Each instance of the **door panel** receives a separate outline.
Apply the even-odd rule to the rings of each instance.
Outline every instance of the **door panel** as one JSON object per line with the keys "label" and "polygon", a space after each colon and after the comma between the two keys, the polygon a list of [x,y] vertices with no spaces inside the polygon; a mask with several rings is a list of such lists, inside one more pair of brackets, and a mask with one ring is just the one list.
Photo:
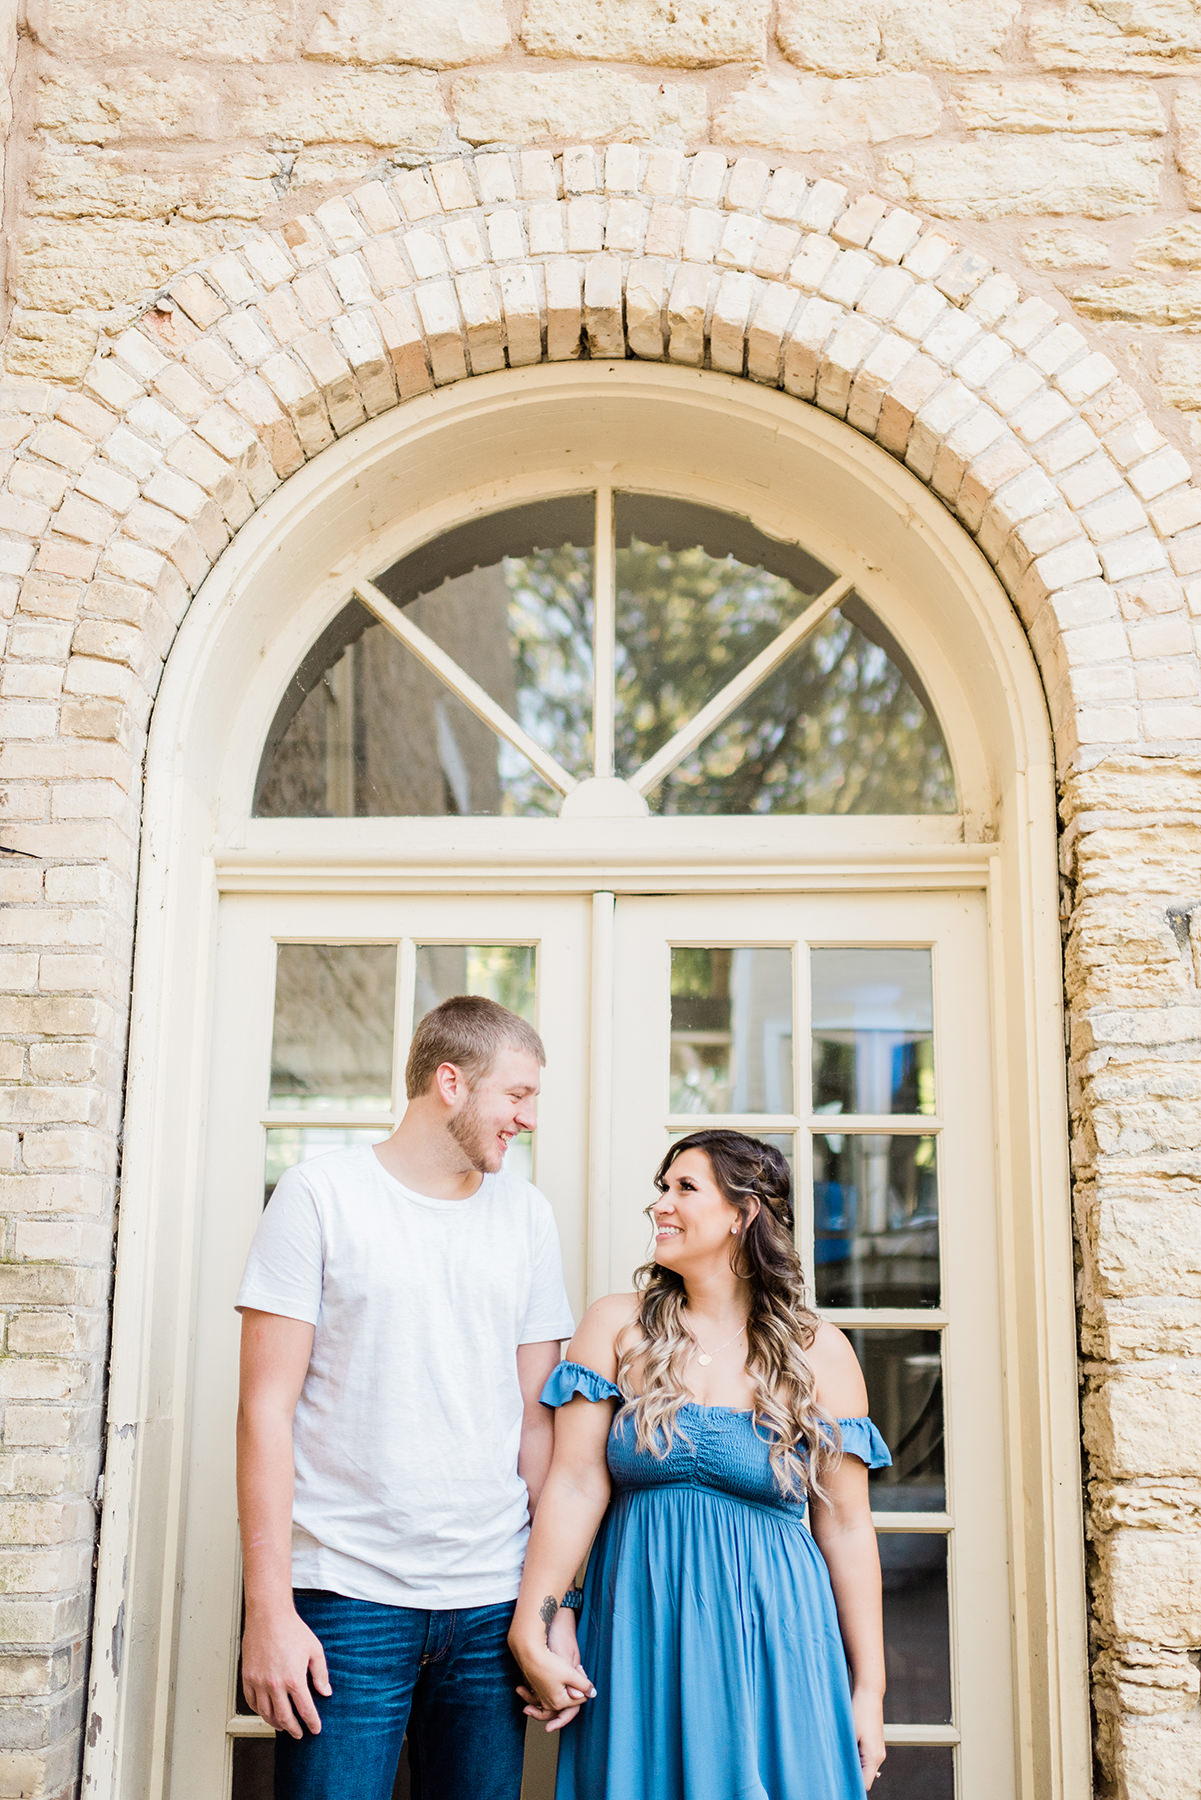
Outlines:
{"label": "door panel", "polygon": [[236,1778],[237,1800],[256,1800],[270,1746],[254,1746],[264,1729],[245,1709],[236,1685],[236,1646],[240,1619],[233,1434],[239,1330],[233,1304],[247,1249],[267,1193],[289,1163],[344,1142],[377,1140],[387,1134],[404,1105],[403,1064],[416,1015],[453,991],[486,992],[535,1019],[549,1050],[534,1144],[513,1146],[510,1156],[525,1156],[556,1211],[569,1290],[577,1311],[583,1302],[587,1006],[589,899],[431,898],[317,900],[274,897],[228,898],[222,908],[210,1091],[205,1200],[197,1278],[202,1296],[193,1364],[191,1456],[187,1471],[186,1537],[169,1783],[172,1800],[217,1800]]}
{"label": "door panel", "polygon": [[851,1333],[867,1376],[872,1409],[894,1452],[895,1466],[871,1481],[885,1581],[891,1754],[883,1787],[892,1800],[1011,1800],[1013,1765],[992,1122],[984,903],[976,895],[618,899],[615,929],[614,1169],[610,1285],[622,1289],[648,1253],[652,1174],[672,1139],[703,1125],[726,1124],[770,1139],[792,1156],[799,1246],[821,1309]]}

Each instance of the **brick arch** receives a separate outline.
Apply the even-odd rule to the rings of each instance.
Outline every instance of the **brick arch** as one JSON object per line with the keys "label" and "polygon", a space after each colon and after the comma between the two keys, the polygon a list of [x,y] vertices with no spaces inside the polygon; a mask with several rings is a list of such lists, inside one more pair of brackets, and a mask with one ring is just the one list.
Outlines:
{"label": "brick arch", "polygon": [[924,480],[976,541],[1014,601],[1043,671],[1061,767],[1090,763],[1115,750],[1180,750],[1199,727],[1190,598],[1200,611],[1201,492],[1119,371],[1050,305],[907,211],[762,161],[614,146],[564,152],[478,153],[372,181],[175,279],[15,452],[0,513],[15,615],[73,619],[59,728],[66,736],[139,738],[173,626],[218,556],[265,495],[338,436],[413,396],[472,375],[547,359],[647,357],[747,376],[846,419]]}

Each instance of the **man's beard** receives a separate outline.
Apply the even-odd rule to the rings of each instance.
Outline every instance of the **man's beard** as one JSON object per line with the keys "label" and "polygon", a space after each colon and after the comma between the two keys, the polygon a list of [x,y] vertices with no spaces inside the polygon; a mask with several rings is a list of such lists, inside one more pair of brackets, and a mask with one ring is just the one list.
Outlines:
{"label": "man's beard", "polygon": [[492,1173],[495,1165],[488,1161],[490,1142],[481,1120],[480,1109],[474,1095],[470,1095],[462,1111],[451,1116],[447,1123],[449,1132],[466,1155],[472,1167],[481,1174]]}

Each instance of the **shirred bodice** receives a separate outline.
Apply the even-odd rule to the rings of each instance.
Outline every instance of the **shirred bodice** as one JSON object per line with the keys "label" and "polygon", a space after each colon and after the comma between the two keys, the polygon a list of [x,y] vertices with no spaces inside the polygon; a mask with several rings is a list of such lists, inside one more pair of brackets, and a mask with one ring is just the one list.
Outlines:
{"label": "shirred bodice", "polygon": [[[752,1412],[690,1402],[683,1404],[676,1419],[670,1449],[661,1457],[637,1449],[633,1420],[619,1412],[614,1419],[607,1444],[607,1463],[617,1493],[678,1487],[706,1490],[802,1520],[806,1499],[782,1494],[770,1462],[770,1439],[756,1428]],[[586,1366],[564,1361],[553,1370],[541,1398],[555,1407],[578,1395],[593,1401],[622,1399],[616,1386]],[[886,1466],[892,1460],[877,1430],[868,1418],[838,1419],[843,1450],[865,1462],[869,1468]]]}

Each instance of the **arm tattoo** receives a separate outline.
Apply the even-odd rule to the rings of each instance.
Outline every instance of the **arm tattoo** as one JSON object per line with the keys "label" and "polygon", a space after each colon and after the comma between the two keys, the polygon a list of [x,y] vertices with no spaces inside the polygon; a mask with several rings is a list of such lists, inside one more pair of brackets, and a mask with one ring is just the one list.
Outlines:
{"label": "arm tattoo", "polygon": [[548,1633],[551,1624],[555,1615],[559,1609],[559,1603],[555,1597],[548,1595],[543,1601],[539,1609],[539,1614]]}

